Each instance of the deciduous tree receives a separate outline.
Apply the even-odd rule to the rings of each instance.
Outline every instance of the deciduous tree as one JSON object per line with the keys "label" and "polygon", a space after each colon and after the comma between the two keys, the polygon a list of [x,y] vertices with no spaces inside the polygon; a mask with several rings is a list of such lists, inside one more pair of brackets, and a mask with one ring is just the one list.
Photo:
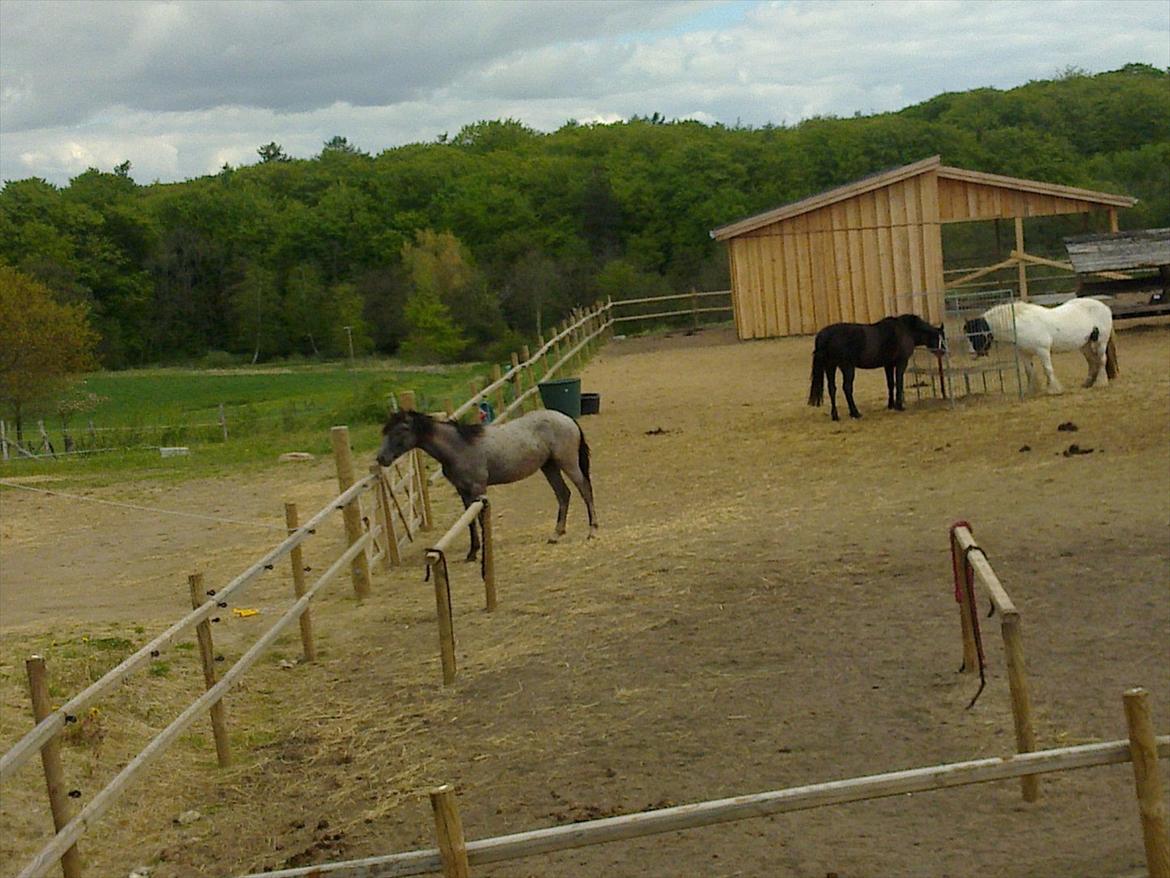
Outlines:
{"label": "deciduous tree", "polygon": [[15,423],[18,443],[23,441],[23,422],[26,415],[37,406],[47,403],[68,386],[70,376],[97,367],[93,352],[98,337],[89,324],[85,305],[57,303],[47,287],[8,266],[0,265],[0,404]]}

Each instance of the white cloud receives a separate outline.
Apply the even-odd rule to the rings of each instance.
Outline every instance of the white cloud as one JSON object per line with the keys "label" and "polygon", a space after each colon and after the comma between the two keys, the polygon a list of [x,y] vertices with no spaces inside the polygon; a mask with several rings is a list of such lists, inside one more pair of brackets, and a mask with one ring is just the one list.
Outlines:
{"label": "white cloud", "polygon": [[1075,66],[1095,73],[1133,62],[1170,66],[1170,5],[1161,0],[1004,0],[994,3],[977,0],[781,0],[764,3],[656,2],[286,2],[278,0],[247,2],[42,2],[0,1],[0,178],[38,175],[62,184],[89,164],[108,169],[128,158],[139,181],[182,179],[254,159],[257,146],[275,139],[293,156],[314,156],[326,139],[338,133],[369,152],[454,132],[475,121],[510,116],[544,131],[568,121],[615,120],[637,114],[741,124],[792,123],[815,114],[850,115],[896,109],[936,94],[982,86],[1010,87]]}

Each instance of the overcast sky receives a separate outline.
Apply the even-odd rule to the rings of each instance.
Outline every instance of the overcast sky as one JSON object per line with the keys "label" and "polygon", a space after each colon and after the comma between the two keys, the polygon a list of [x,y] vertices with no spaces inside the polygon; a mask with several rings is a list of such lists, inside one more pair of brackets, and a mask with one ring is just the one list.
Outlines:
{"label": "overcast sky", "polygon": [[212,0],[68,2],[0,0],[0,179],[39,176],[59,185],[91,166],[107,171],[127,159],[138,183],[186,179],[257,160],[256,147],[275,140],[293,157],[313,157],[334,134],[371,153],[406,143],[429,141],[479,120],[514,118],[541,131],[553,131],[567,121],[614,121],[638,114],[733,124],[793,123],[816,114],[847,115],[895,110],[942,92],[985,86],[1008,88],[1074,67],[1095,74],[1135,61],[1170,68],[1170,2],[1159,0],[784,0],[773,2],[650,0],[315,2],[311,0]]}

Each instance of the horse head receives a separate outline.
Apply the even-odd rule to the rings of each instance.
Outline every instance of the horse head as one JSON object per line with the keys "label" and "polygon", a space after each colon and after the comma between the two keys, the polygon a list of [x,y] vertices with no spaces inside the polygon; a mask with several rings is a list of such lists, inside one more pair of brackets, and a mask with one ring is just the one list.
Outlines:
{"label": "horse head", "polygon": [[978,357],[989,355],[992,342],[994,337],[989,322],[983,317],[975,317],[964,322],[964,330],[972,352]]}
{"label": "horse head", "polygon": [[902,322],[912,334],[915,346],[924,346],[933,353],[940,355],[947,351],[947,345],[944,325],[934,326],[915,314],[906,314],[901,317]]}
{"label": "horse head", "polygon": [[382,429],[383,439],[376,457],[378,463],[382,466],[388,466],[401,455],[415,447],[430,433],[434,425],[433,419],[425,414],[413,411],[399,411],[390,415]]}

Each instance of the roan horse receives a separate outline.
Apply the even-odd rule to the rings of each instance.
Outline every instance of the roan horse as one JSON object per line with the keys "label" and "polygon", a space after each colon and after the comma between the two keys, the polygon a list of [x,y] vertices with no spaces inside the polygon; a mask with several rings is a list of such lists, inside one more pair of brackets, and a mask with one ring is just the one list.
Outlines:
{"label": "roan horse", "polygon": [[[539,410],[499,425],[468,425],[435,419],[425,414],[412,411],[393,413],[383,427],[383,440],[377,456],[378,463],[385,467],[411,448],[418,447],[440,462],[444,475],[460,495],[465,508],[486,494],[487,486],[515,482],[542,470],[558,500],[556,530],[549,542],[556,542],[566,531],[567,512],[571,494],[561,474],[565,473],[577,488],[587,507],[591,538],[597,526],[590,474],[590,451],[580,426],[570,417],[554,410]],[[475,559],[479,546],[479,538],[474,521],[469,525],[471,545],[467,560]]]}
{"label": "roan horse", "polygon": [[1113,319],[1110,307],[1099,300],[1091,298],[1075,298],[1051,308],[1027,302],[1010,302],[994,306],[978,317],[965,322],[964,330],[977,356],[987,355],[994,340],[1016,345],[1023,356],[1025,370],[1030,388],[1036,385],[1032,356],[1038,356],[1048,379],[1048,393],[1061,393],[1063,389],[1053,370],[1051,352],[1060,352],[1080,349],[1088,362],[1089,374],[1084,386],[1103,385],[1119,374],[1116,351],[1112,329]]}
{"label": "roan horse", "polygon": [[895,317],[887,317],[873,324],[839,323],[827,326],[820,330],[815,339],[808,405],[821,406],[826,378],[830,394],[832,420],[839,420],[836,399],[835,371],[840,367],[845,398],[852,418],[860,418],[861,414],[854,403],[853,388],[855,368],[884,368],[888,387],[888,409],[904,410],[903,382],[906,367],[916,345],[926,346],[939,356],[945,351],[945,332],[943,326],[934,327],[916,314],[905,314]]}

